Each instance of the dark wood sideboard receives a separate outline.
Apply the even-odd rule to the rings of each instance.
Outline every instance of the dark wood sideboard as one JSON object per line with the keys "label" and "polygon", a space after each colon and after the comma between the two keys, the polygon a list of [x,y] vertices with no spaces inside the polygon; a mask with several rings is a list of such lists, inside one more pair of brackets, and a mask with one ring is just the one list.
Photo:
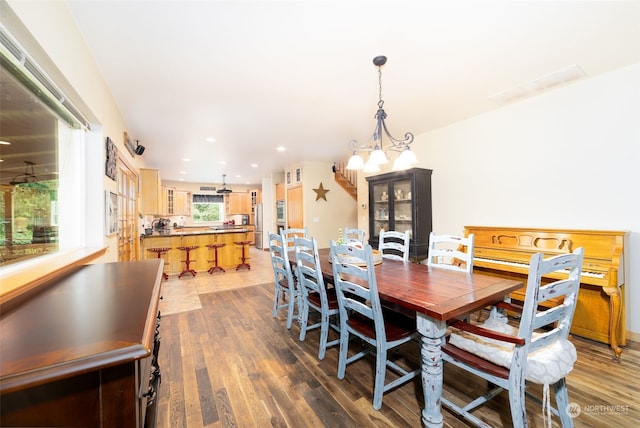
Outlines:
{"label": "dark wood sideboard", "polygon": [[29,298],[14,305],[3,305],[0,317],[0,426],[95,427],[135,427],[154,426],[157,392],[160,381],[160,370],[157,359],[160,342],[159,331],[159,304],[163,263],[161,259],[86,265],[42,285]]}

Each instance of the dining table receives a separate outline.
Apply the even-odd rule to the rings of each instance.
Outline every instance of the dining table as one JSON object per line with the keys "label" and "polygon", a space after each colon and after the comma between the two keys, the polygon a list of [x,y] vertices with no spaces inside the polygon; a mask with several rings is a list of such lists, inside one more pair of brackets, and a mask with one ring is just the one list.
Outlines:
{"label": "dining table", "polygon": [[[443,427],[441,404],[443,382],[443,364],[441,347],[447,330],[447,322],[464,316],[486,306],[501,300],[511,292],[524,286],[522,281],[473,272],[469,273],[431,267],[418,263],[405,263],[401,261],[383,259],[382,263],[375,264],[376,281],[381,301],[384,305],[416,314],[417,329],[421,337],[421,377],[424,396],[424,408],[422,412],[422,422],[425,427]],[[333,268],[330,258],[330,248],[319,249],[319,254],[323,276],[326,284],[334,284]],[[295,264],[295,255],[292,250],[290,260]]]}

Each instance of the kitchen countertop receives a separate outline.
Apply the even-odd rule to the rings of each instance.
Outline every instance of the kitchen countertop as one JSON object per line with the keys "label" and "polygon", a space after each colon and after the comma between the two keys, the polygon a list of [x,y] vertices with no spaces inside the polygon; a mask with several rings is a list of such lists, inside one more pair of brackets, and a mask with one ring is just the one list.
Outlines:
{"label": "kitchen countertop", "polygon": [[203,226],[193,227],[171,228],[160,230],[153,230],[152,235],[143,235],[142,238],[165,237],[177,236],[196,235],[218,234],[233,233],[243,233],[251,231],[244,226],[220,226]]}

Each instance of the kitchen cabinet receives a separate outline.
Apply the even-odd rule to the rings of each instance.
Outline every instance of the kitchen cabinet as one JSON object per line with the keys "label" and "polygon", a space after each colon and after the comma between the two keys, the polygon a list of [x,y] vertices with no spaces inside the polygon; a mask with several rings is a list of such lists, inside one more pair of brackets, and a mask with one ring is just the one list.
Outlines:
{"label": "kitchen cabinet", "polygon": [[287,196],[286,211],[287,209],[286,222],[287,228],[303,228],[304,226],[303,194],[303,186],[298,186],[288,189],[287,190]]}
{"label": "kitchen cabinet", "polygon": [[250,193],[250,205],[251,209],[250,216],[250,222],[251,224],[255,224],[255,215],[256,207],[257,205],[262,203],[262,194],[261,190],[250,190],[249,195]]}
{"label": "kitchen cabinet", "polygon": [[174,197],[175,189],[170,187],[163,186],[163,193],[164,193],[162,215],[174,215]]}
{"label": "kitchen cabinet", "polygon": [[231,193],[227,194],[225,198],[226,214],[249,214],[251,209],[250,202],[250,197],[249,193],[245,192],[238,192],[236,193]]}
{"label": "kitchen cabinet", "polygon": [[410,258],[415,259],[423,259],[427,257],[429,237],[432,227],[431,175],[433,170],[417,168],[407,170],[388,173],[366,178],[369,185],[369,243],[374,248],[378,248],[379,233],[382,228],[387,231],[392,230],[402,232],[409,231],[411,236],[410,249]]}
{"label": "kitchen cabinet", "polygon": [[165,196],[159,172],[157,169],[145,169],[143,168],[139,170],[140,207],[140,213],[144,215],[160,215],[164,214],[164,202]]}
{"label": "kitchen cabinet", "polygon": [[174,190],[174,215],[191,216],[191,193],[186,191],[180,190]]}

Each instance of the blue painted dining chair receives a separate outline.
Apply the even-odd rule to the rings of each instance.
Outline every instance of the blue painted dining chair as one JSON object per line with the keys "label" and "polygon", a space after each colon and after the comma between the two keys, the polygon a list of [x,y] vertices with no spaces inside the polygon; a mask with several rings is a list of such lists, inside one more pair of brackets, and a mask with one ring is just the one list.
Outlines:
{"label": "blue painted dining chair", "polygon": [[[327,347],[339,345],[339,338],[328,343],[328,335],[330,327],[339,332],[339,326],[330,320],[337,320],[339,312],[338,303],[335,288],[326,288],[322,273],[316,238],[298,238],[294,239],[298,285],[300,292],[302,309],[300,315],[300,333],[299,340],[304,342],[307,331],[320,328],[320,336],[318,357],[320,360],[324,359]],[[309,325],[310,309],[316,311],[320,316],[320,321]]]}
{"label": "blue painted dining chair", "polygon": [[[485,427],[489,426],[470,413],[504,390],[508,391],[513,427],[527,427],[525,396],[542,405],[545,425],[551,426],[551,414],[558,415],[563,427],[573,427],[573,419],[569,411],[569,401],[565,377],[572,370],[577,357],[575,346],[567,339],[577,303],[583,257],[583,248],[577,248],[574,252],[545,259],[543,253],[536,253],[531,257],[523,307],[503,301],[496,306],[519,314],[520,319],[518,327],[509,324],[507,319],[490,318],[481,325],[458,321],[452,324],[452,332],[447,342],[442,348],[443,360],[489,382],[494,388],[469,403],[460,405],[443,398],[442,404],[475,425]],[[543,401],[529,394],[525,389],[529,383],[543,384]],[[551,407],[549,389],[550,384],[554,387],[556,407]],[[561,300],[560,304],[548,304],[550,299]]]}
{"label": "blue painted dining chair", "polygon": [[287,308],[287,314],[286,329],[291,328],[298,295],[289,260],[289,254],[282,235],[274,233],[268,233],[269,248],[274,276],[274,300],[272,314],[273,318],[277,317],[278,311]]}
{"label": "blue painted dining chair", "polygon": [[[413,369],[406,369],[394,361],[402,355],[398,352],[393,352],[393,360],[388,358],[389,350],[397,350],[401,345],[414,341],[416,348],[419,335],[416,329],[416,320],[399,313],[388,310],[383,310],[378,292],[371,245],[366,244],[362,249],[345,244],[339,245],[331,240],[331,257],[334,279],[340,314],[340,346],[338,366],[338,379],[344,378],[347,365],[373,353],[376,357],[376,363],[373,398],[373,407],[377,410],[381,409],[383,393],[406,383],[421,373],[420,367]],[[368,347],[348,356],[349,343],[351,336],[361,339]],[[387,369],[396,374],[392,381],[385,383]]]}
{"label": "blue painted dining chair", "polygon": [[309,238],[308,230],[305,226],[304,228],[292,228],[284,229],[280,232],[285,242],[287,247],[289,247],[292,251],[294,244],[294,239],[297,237],[302,237]]}
{"label": "blue painted dining chair", "polygon": [[344,243],[353,243],[357,242],[365,244],[365,232],[363,229],[351,228],[344,228]]}

